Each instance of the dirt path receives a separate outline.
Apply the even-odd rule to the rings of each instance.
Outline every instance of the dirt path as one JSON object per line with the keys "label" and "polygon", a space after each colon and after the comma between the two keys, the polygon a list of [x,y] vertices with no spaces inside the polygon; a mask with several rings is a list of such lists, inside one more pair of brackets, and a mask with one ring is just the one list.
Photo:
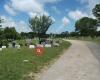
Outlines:
{"label": "dirt path", "polygon": [[85,42],[89,48],[92,52],[94,56],[95,56],[98,60],[100,64],[100,44],[98,44],[91,42]]}
{"label": "dirt path", "polygon": [[35,77],[35,80],[100,80],[100,64],[98,60],[94,57],[91,51],[85,43],[81,41],[69,40],[72,44],[72,45],[58,60],[48,69],[39,74]]}

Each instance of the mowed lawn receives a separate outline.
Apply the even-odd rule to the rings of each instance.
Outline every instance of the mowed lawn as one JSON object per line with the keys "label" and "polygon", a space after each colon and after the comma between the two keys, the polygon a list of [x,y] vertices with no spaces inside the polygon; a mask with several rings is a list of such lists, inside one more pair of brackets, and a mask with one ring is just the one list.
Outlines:
{"label": "mowed lawn", "polygon": [[[36,56],[35,53],[34,49],[30,49],[25,47],[22,47],[20,50],[16,49],[12,48],[14,49],[5,49],[1,52],[0,53],[0,80],[32,80],[28,78],[28,76],[31,72],[35,73],[39,72],[40,69],[44,67],[43,66],[48,64],[49,62],[50,64],[50,61],[58,56],[62,53],[63,53],[63,50],[68,48],[71,45],[69,44],[71,43],[67,42],[64,41],[60,46],[60,47],[45,48],[44,53],[44,55],[40,56]],[[28,60],[30,61],[26,61],[26,62],[22,60]]]}

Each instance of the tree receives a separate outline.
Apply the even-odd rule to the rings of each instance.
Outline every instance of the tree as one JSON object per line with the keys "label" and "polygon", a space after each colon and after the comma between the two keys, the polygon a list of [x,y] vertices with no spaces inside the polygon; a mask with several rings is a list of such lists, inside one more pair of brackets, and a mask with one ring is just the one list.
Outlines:
{"label": "tree", "polygon": [[97,37],[100,37],[100,31],[97,31],[96,34]]}
{"label": "tree", "polygon": [[19,34],[17,32],[14,27],[8,28],[10,27],[6,27],[4,30],[4,33],[5,39],[8,39],[6,40],[10,39],[14,40],[19,38]]}
{"label": "tree", "polygon": [[20,34],[22,39],[26,39],[27,38],[32,39],[37,36],[34,32],[30,32],[26,33],[27,32],[21,32]]}
{"label": "tree", "polygon": [[2,20],[0,16],[0,29],[2,27],[1,22],[2,24]]}
{"label": "tree", "polygon": [[46,32],[48,29],[53,23],[53,21],[50,16],[46,16],[45,15],[38,17],[39,16],[35,16],[35,17],[30,19],[29,21],[30,27],[36,35],[37,33],[39,38],[44,36],[46,33]]}
{"label": "tree", "polygon": [[60,34],[60,37],[65,38],[69,37],[69,32],[67,31],[63,32]]}
{"label": "tree", "polygon": [[94,7],[96,8],[93,8],[92,13],[93,11],[94,16],[97,18],[99,23],[100,23],[100,4],[98,4]]}
{"label": "tree", "polygon": [[1,26],[2,20],[0,16],[0,48],[2,45],[2,37],[3,31],[1,30],[2,24]]}
{"label": "tree", "polygon": [[80,32],[78,33],[82,36],[89,36],[94,37],[96,33],[97,27],[97,20],[91,18],[85,17],[82,18],[75,23],[76,32]]}
{"label": "tree", "polygon": [[1,38],[2,33],[1,26],[2,28],[1,22],[2,24],[2,19],[0,17],[0,40]]}
{"label": "tree", "polygon": [[70,34],[70,37],[79,37],[80,36],[78,32],[70,32],[69,36]]}

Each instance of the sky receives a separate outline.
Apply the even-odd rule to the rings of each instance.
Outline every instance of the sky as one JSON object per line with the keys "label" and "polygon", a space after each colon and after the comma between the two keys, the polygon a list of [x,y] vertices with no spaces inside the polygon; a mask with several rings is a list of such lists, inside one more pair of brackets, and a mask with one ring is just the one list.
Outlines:
{"label": "sky", "polygon": [[2,26],[3,28],[8,27],[15,27],[18,32],[28,32],[32,31],[29,26],[29,19],[37,15],[40,16],[44,14],[44,15],[51,16],[51,18],[54,22],[55,23],[51,25],[48,30],[47,33],[60,33],[65,31],[69,31],[70,32],[75,30],[75,22],[81,18],[84,17],[88,17],[95,18],[92,14],[92,10],[95,6],[96,4],[100,3],[100,0],[0,0],[0,17],[4,20],[2,24]]}

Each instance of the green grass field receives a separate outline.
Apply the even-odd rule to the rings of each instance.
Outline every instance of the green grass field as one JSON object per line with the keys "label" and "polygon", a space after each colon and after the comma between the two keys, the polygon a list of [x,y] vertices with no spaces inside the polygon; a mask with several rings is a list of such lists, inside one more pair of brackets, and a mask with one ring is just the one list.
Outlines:
{"label": "green grass field", "polygon": [[[19,50],[15,49],[5,49],[1,52],[0,53],[0,80],[28,80],[32,80],[27,78],[29,77],[27,75],[31,72],[35,73],[39,72],[40,69],[44,67],[43,66],[48,64],[49,62],[50,64],[50,61],[60,55],[64,49],[67,49],[70,45],[70,43],[68,42],[63,42],[60,47],[45,48],[45,51],[43,56],[37,56],[35,55],[35,51],[32,49],[28,49],[30,48],[23,47]],[[30,60],[27,62],[23,62],[23,60]]]}

